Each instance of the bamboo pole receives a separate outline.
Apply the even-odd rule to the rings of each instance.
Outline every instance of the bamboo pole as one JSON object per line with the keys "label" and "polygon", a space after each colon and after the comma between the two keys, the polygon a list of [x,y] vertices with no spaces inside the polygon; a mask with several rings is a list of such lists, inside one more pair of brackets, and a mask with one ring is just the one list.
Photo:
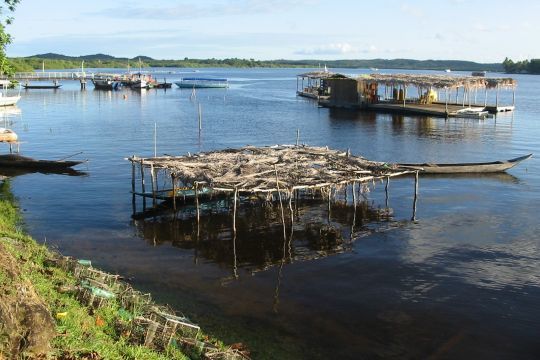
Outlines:
{"label": "bamboo pole", "polygon": [[202,107],[200,101],[198,104],[198,124],[199,132],[201,132],[202,128]]}
{"label": "bamboo pole", "polygon": [[135,214],[136,212],[135,185],[135,163],[134,161],[135,155],[133,155],[131,163],[132,165],[132,173],[131,171],[132,179],[131,183],[132,189],[132,213]]}
{"label": "bamboo pole", "polygon": [[296,146],[299,146],[299,139],[300,133],[299,128],[297,128],[296,133]]}
{"label": "bamboo pole", "polygon": [[485,87],[484,102],[484,107],[487,107],[487,87]]}
{"label": "bamboo pole", "polygon": [[512,99],[512,106],[515,106],[515,88],[513,88]]}
{"label": "bamboo pole", "polygon": [[354,181],[352,185],[353,205],[353,219],[351,229],[350,239],[352,243],[353,237],[355,224],[356,220],[357,204],[355,187],[356,183]]}
{"label": "bamboo pole", "polygon": [[413,204],[413,214],[411,220],[412,221],[416,221],[416,213],[417,207],[418,191],[419,173],[419,171],[416,171],[415,174],[415,192]]}

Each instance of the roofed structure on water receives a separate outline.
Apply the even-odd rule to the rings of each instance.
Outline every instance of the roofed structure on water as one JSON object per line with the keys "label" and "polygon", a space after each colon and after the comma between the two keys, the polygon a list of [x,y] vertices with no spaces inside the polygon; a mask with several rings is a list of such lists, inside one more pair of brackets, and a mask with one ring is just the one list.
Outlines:
{"label": "roofed structure on water", "polygon": [[347,152],[320,147],[284,145],[269,147],[260,147],[248,146],[237,149],[229,149],[182,156],[169,156],[145,158],[132,157],[127,160],[153,170],[163,170],[169,173],[173,179],[182,182],[186,185],[200,185],[216,191],[233,192],[272,193],[270,192],[330,188],[360,182],[365,182],[381,178],[388,178],[412,172],[380,162],[370,161],[359,156],[354,156]]}
{"label": "roofed structure on water", "polygon": [[511,78],[492,78],[469,76],[430,75],[422,74],[370,74],[361,76],[355,79],[360,80],[371,81],[381,84],[391,84],[409,86],[415,86],[440,89],[452,89],[461,87],[470,88],[486,88],[490,89],[498,87],[505,88],[516,88],[517,82]]}

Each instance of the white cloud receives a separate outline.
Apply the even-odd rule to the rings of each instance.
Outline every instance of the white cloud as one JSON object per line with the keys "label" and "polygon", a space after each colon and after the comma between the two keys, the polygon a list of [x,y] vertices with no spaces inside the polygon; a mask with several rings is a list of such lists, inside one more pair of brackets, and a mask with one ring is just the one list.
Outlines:
{"label": "white cloud", "polygon": [[358,51],[352,46],[348,43],[332,43],[329,44],[310,49],[304,49],[296,52],[297,54],[308,55],[340,55],[354,53]]}

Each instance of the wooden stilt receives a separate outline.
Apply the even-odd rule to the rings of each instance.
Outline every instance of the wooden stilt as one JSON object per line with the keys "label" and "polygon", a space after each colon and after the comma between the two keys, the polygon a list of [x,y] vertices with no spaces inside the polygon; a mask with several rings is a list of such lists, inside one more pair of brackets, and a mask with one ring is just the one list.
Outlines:
{"label": "wooden stilt", "polygon": [[200,219],[200,212],[198,194],[198,184],[196,181],[194,185],[195,187],[195,198],[196,208],[197,224],[199,227]]}
{"label": "wooden stilt", "polygon": [[388,208],[389,198],[389,193],[388,193],[390,177],[388,177],[386,178],[385,191],[385,207]]}
{"label": "wooden stilt", "polygon": [[515,106],[515,88],[513,89],[512,98],[512,106]]}
{"label": "wooden stilt", "polygon": [[298,128],[297,127],[296,136],[296,146],[299,146],[299,137],[300,133]]}
{"label": "wooden stilt", "polygon": [[177,210],[176,203],[176,180],[174,174],[171,174],[172,188],[173,206],[173,210],[175,211]]}
{"label": "wooden stilt", "polygon": [[353,219],[351,228],[350,239],[352,243],[353,238],[354,230],[356,219],[356,214],[357,208],[356,210],[357,204],[355,187],[356,183],[354,181],[352,185],[353,205]]}
{"label": "wooden stilt", "polygon": [[283,233],[284,239],[285,241],[287,237],[286,234],[286,226],[285,221],[284,210],[282,200],[281,192],[279,186],[279,180],[278,176],[277,167],[275,164],[274,166],[276,181],[276,186],[278,194],[279,201],[280,205],[281,213],[283,228]]}
{"label": "wooden stilt", "polygon": [[488,106],[487,105],[487,88],[486,86],[485,91],[484,98],[485,96],[484,103],[484,107]]}
{"label": "wooden stilt", "polygon": [[498,111],[499,95],[499,86],[497,83],[496,92],[496,111]]}
{"label": "wooden stilt", "polygon": [[238,189],[235,187],[233,202],[233,233],[236,234],[236,219],[237,203]]}
{"label": "wooden stilt", "polygon": [[[144,166],[144,160],[141,159],[140,164],[141,182],[141,189],[143,194],[145,194],[145,185]],[[143,196],[143,211],[146,210],[146,196]]]}
{"label": "wooden stilt", "polygon": [[131,163],[132,165],[132,171],[131,176],[132,174],[132,180],[131,184],[132,188],[132,213],[134,214],[136,213],[136,209],[135,186],[135,165],[134,158],[135,160],[135,155],[133,155]]}
{"label": "wooden stilt", "polygon": [[156,185],[155,172],[153,164],[151,163],[150,167],[151,181],[152,194],[153,206],[154,208],[156,205],[156,201],[157,203],[156,196]]}
{"label": "wooden stilt", "polygon": [[416,213],[417,207],[418,191],[419,173],[417,170],[415,173],[415,192],[413,204],[413,214],[411,220],[412,221],[416,221]]}

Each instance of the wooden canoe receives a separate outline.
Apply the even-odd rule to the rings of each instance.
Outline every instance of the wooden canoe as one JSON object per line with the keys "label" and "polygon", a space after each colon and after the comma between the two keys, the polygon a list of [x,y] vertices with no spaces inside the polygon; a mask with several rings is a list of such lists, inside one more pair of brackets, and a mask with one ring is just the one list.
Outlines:
{"label": "wooden canoe", "polygon": [[40,171],[51,171],[67,169],[80,164],[86,162],[85,160],[81,161],[48,160],[38,160],[28,157],[23,156],[16,154],[8,154],[6,155],[0,155],[0,168],[13,168],[33,170]]}
{"label": "wooden canoe", "polygon": [[423,173],[436,174],[452,174],[475,173],[492,173],[503,172],[515,166],[521,162],[530,158],[532,154],[527,155],[504,161],[498,161],[479,163],[451,163],[433,164],[429,163],[417,164],[396,164],[400,167],[408,169],[417,170]]}

